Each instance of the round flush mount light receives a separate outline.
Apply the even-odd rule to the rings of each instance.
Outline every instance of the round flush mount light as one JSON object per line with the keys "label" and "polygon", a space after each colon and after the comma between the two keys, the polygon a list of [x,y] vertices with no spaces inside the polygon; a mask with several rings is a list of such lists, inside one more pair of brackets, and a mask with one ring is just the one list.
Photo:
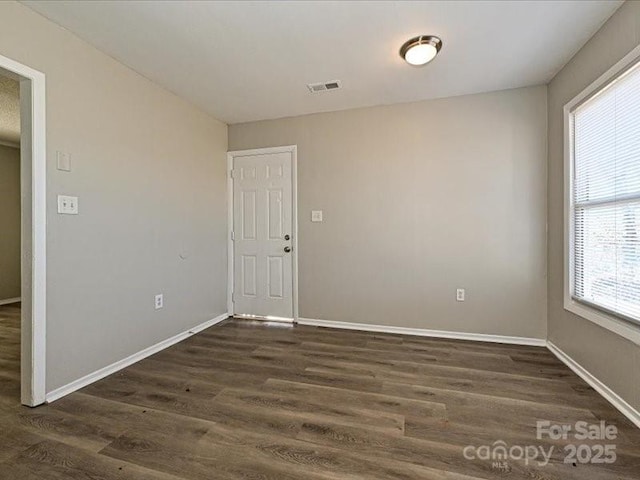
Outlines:
{"label": "round flush mount light", "polygon": [[428,35],[423,35],[412,38],[403,44],[399,52],[401,57],[408,63],[415,66],[422,66],[433,60],[442,47],[442,41],[439,37]]}

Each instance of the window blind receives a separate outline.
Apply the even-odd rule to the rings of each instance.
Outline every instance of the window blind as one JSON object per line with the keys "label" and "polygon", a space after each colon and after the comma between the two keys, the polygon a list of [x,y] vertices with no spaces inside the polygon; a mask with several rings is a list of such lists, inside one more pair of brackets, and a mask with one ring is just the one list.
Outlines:
{"label": "window blind", "polygon": [[638,64],[572,112],[573,159],[572,201],[573,229],[573,298],[630,320],[640,323],[640,69]]}

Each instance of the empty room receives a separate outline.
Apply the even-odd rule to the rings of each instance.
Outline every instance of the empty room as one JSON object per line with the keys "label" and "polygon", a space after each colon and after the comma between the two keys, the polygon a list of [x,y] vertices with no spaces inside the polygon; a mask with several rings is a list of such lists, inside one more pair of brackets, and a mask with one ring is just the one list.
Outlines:
{"label": "empty room", "polygon": [[369,1],[7,0],[0,6],[0,480],[100,479],[105,480],[494,480],[640,480],[640,0]]}

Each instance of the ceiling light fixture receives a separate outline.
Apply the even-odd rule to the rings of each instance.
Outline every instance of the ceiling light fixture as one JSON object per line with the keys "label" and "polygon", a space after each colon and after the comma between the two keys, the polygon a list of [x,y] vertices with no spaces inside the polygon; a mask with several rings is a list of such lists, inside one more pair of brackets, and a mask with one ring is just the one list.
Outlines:
{"label": "ceiling light fixture", "polygon": [[403,44],[399,52],[401,57],[408,63],[414,66],[422,66],[433,60],[442,47],[442,40],[438,37],[430,35],[423,35],[412,38]]}

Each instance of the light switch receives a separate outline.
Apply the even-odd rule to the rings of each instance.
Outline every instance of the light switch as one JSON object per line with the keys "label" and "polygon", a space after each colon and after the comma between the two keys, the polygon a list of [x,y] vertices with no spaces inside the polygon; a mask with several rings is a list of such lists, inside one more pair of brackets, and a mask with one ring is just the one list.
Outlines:
{"label": "light switch", "polygon": [[78,215],[78,197],[71,196],[58,195],[58,214]]}
{"label": "light switch", "polygon": [[57,169],[61,171],[67,171],[67,172],[71,171],[71,163],[70,154],[65,152],[57,151],[56,154],[56,161]]}
{"label": "light switch", "polygon": [[314,222],[322,222],[323,220],[323,211],[321,210],[315,210],[311,212],[311,221]]}

